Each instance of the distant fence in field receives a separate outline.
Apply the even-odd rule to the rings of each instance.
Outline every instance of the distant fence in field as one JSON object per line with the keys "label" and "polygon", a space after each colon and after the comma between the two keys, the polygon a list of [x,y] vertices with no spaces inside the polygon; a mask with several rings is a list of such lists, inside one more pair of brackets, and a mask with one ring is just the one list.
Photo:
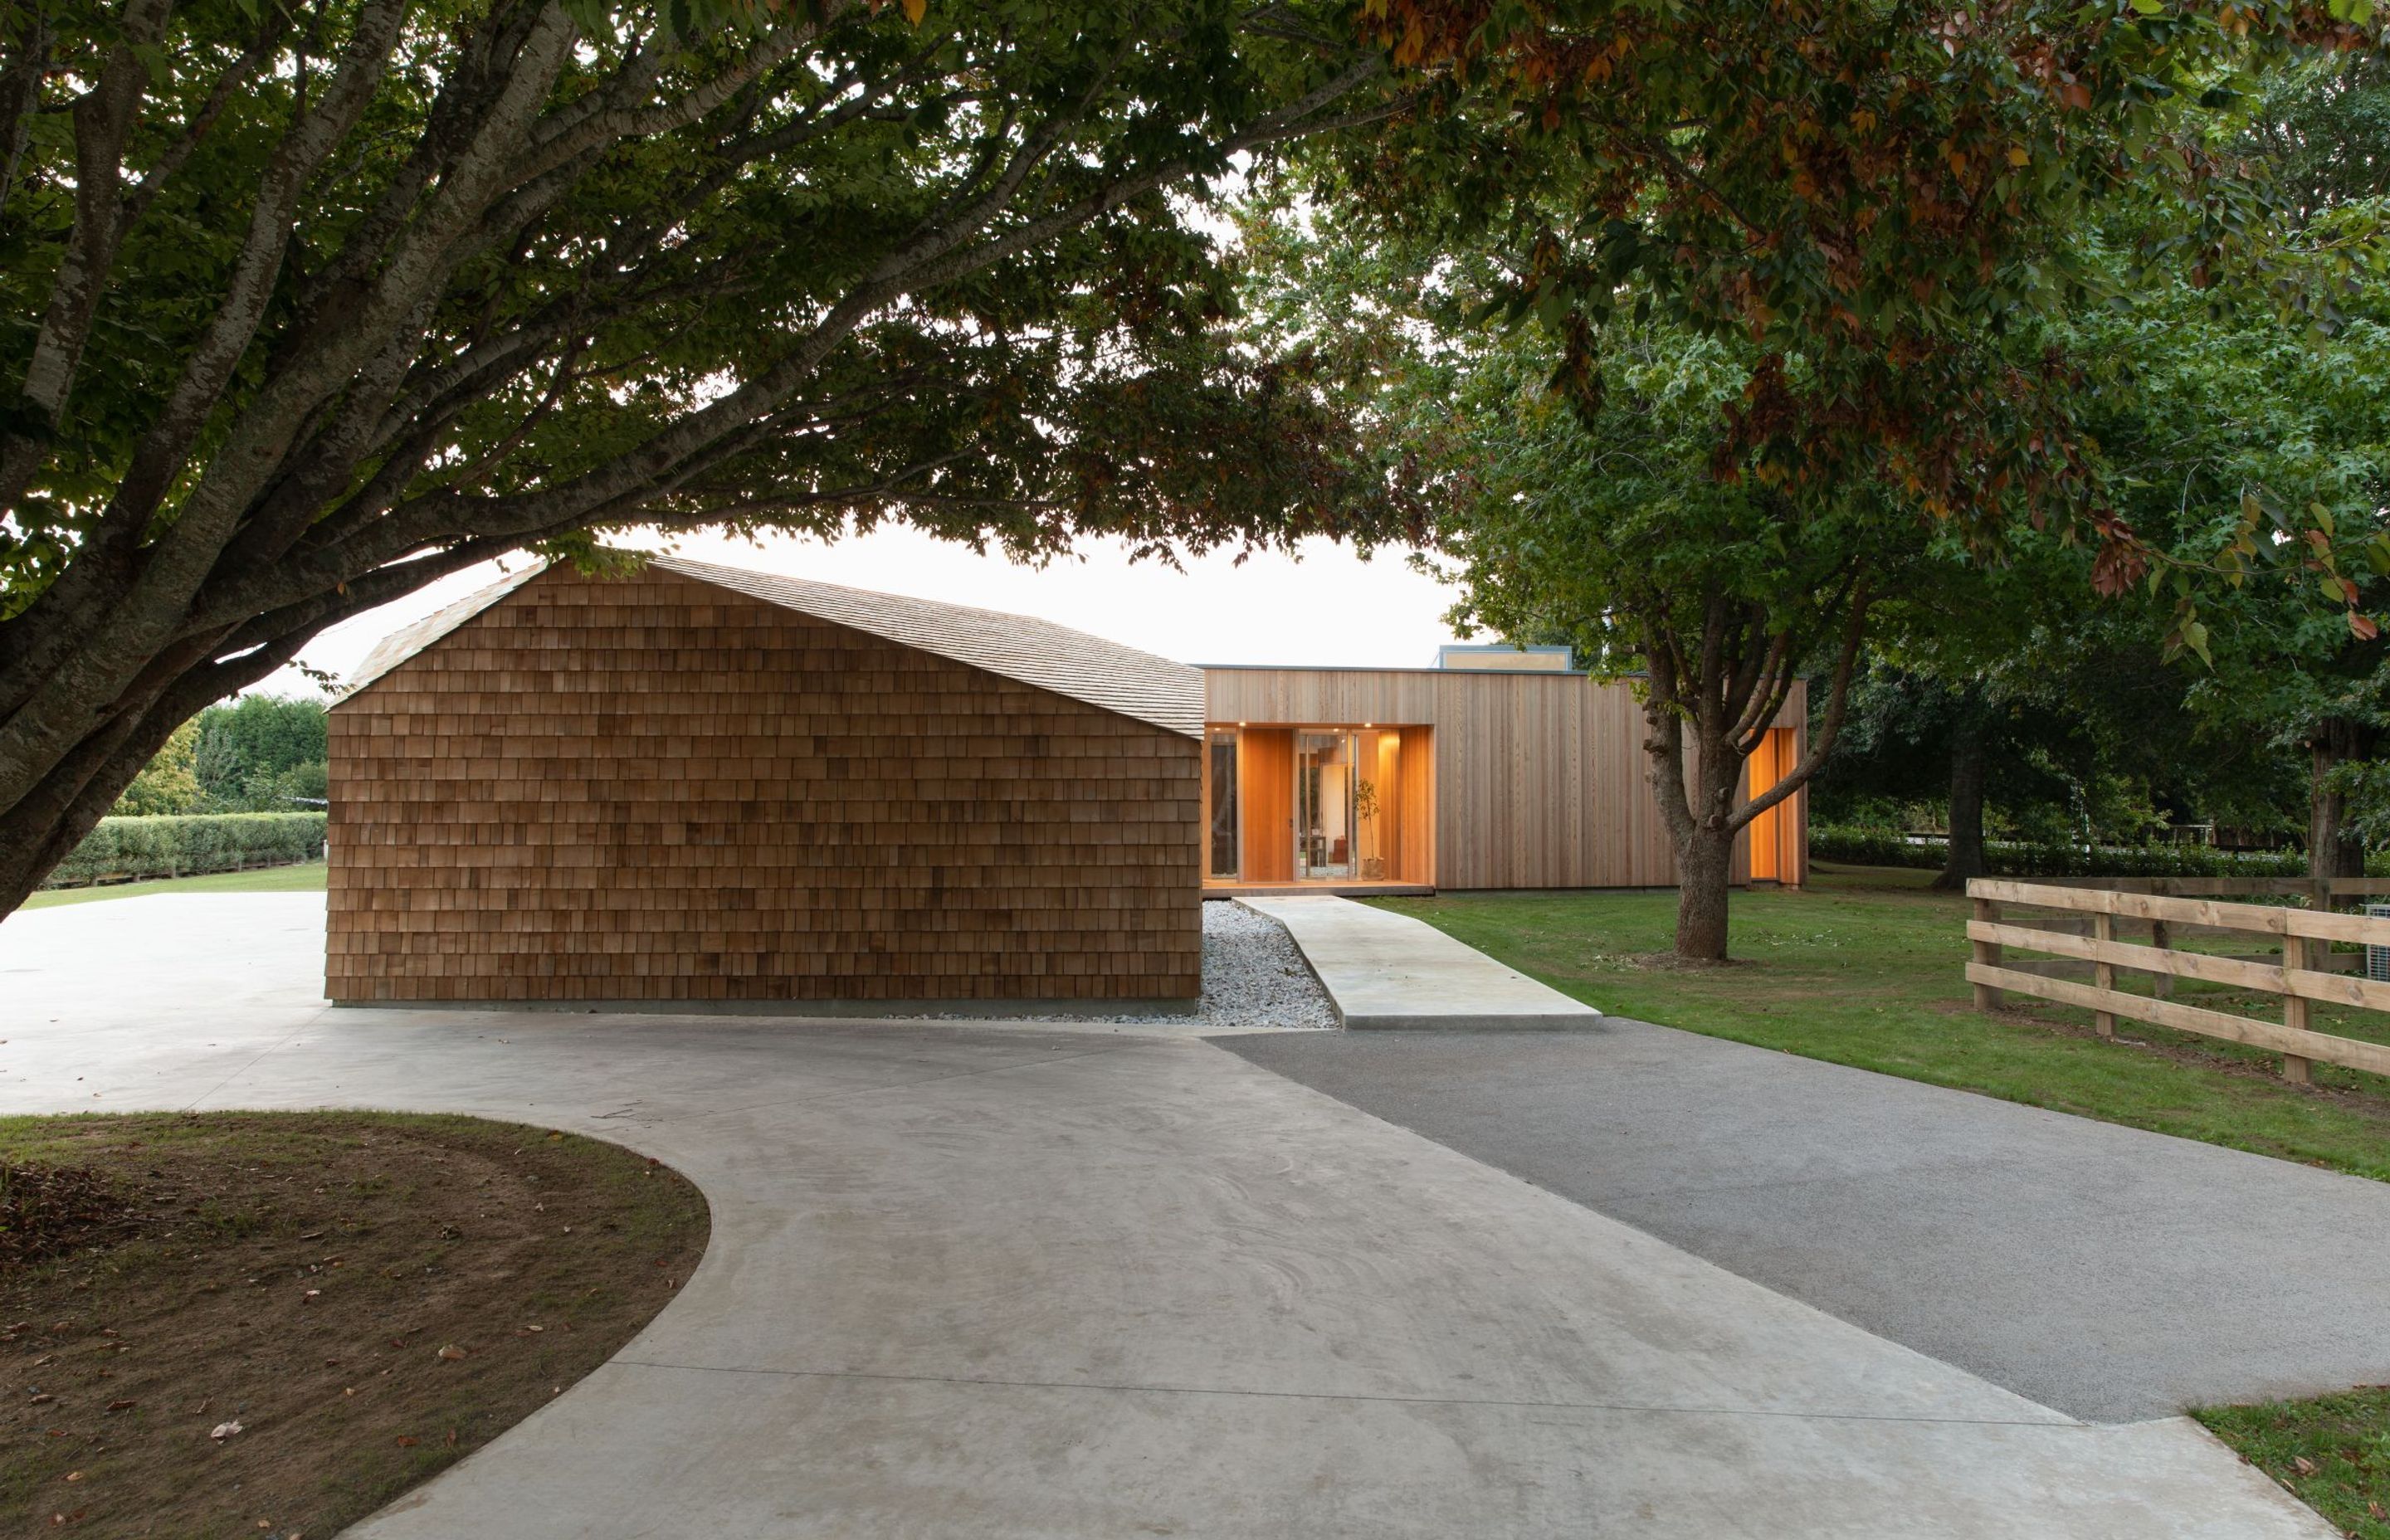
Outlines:
{"label": "distant fence in field", "polygon": [[[1998,1007],[2005,991],[2091,1010],[2097,1033],[2113,1039],[2118,1017],[2280,1052],[2285,1079],[2305,1084],[2315,1061],[2390,1075],[2390,1046],[2310,1030],[2309,1015],[2314,1003],[2390,1012],[2390,982],[2364,978],[2363,952],[2333,953],[2333,943],[2390,948],[2390,918],[2336,912],[2334,905],[2390,897],[2390,879],[2159,878],[2089,879],[2062,885],[1983,878],[1968,883],[1973,912],[1967,929],[1972,955],[1965,971],[1978,1009]],[[2275,1020],[2178,1002],[2173,984],[2185,978],[2272,996]],[[2192,936],[2239,938],[2259,952],[2184,950],[2176,943]],[[2152,995],[2117,988],[2117,970],[2151,975]],[[2149,928],[2146,943],[2119,936],[2119,924]],[[2304,905],[2229,901],[2267,897],[2305,902]],[[2044,955],[2024,963],[2007,956],[2013,950]],[[2045,911],[2025,923],[2011,907]]]}

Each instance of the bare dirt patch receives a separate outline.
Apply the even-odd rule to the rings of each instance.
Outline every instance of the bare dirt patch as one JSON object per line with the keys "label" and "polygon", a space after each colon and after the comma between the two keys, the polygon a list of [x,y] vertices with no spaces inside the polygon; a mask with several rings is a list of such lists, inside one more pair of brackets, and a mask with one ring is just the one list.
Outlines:
{"label": "bare dirt patch", "polygon": [[465,1118],[342,1113],[243,1113],[0,1121],[0,1534],[324,1539],[502,1432],[611,1355],[668,1302],[702,1253],[709,1227],[703,1199],[677,1174],[615,1146],[544,1130]]}

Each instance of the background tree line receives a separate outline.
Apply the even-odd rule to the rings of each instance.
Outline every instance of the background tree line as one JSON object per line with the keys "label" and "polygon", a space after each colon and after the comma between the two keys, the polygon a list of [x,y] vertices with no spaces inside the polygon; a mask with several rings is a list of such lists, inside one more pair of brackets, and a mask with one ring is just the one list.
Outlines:
{"label": "background tree line", "polygon": [[322,806],[328,794],[327,705],[322,699],[252,693],[228,703],[211,706],[177,728],[165,746],[135,778],[112,812],[120,816],[286,812]]}

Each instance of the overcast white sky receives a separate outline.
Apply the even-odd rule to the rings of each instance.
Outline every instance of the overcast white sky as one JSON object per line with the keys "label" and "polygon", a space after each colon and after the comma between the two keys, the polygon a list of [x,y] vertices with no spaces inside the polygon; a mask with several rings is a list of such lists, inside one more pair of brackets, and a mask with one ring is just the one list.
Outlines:
{"label": "overcast white sky", "polygon": [[[1301,558],[1258,554],[1238,568],[1227,554],[1189,561],[1183,572],[1151,561],[1131,564],[1117,542],[1089,545],[1079,559],[1029,569],[904,528],[833,542],[772,536],[760,545],[713,535],[682,536],[675,548],[692,558],[862,588],[1034,615],[1186,662],[1429,667],[1439,646],[1456,638],[1441,618],[1455,595],[1412,569],[1402,552],[1388,551],[1367,562],[1329,541],[1306,542]],[[500,571],[495,566],[475,570],[326,632],[301,655],[303,662],[345,677],[381,636],[490,582]],[[284,670],[259,687],[276,693],[314,693],[315,686],[294,670]],[[622,542],[654,547],[654,539]]]}

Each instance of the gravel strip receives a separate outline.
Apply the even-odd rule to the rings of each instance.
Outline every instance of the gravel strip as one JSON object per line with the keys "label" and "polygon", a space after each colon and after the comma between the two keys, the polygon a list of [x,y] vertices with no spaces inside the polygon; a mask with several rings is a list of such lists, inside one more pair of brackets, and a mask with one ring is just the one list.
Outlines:
{"label": "gravel strip", "polygon": [[[1114,1015],[1070,1015],[1070,1022],[1181,1024],[1199,1031],[1276,1029],[1333,1029],[1339,1025],[1332,1005],[1283,924],[1234,900],[1207,900],[1201,904],[1203,930],[1203,990],[1200,1007],[1193,1013],[1131,1012]],[[924,1015],[871,1017],[890,1020],[983,1020],[992,1019],[987,1012],[945,1012]],[[995,1018],[1009,1020],[1041,1020],[1023,1015]]]}
{"label": "gravel strip", "polygon": [[1283,1028],[1334,1028],[1339,1024],[1329,998],[1282,923],[1232,900],[1204,902],[1203,990],[1201,1009],[1188,1020],[1203,1027],[1217,1029]]}

